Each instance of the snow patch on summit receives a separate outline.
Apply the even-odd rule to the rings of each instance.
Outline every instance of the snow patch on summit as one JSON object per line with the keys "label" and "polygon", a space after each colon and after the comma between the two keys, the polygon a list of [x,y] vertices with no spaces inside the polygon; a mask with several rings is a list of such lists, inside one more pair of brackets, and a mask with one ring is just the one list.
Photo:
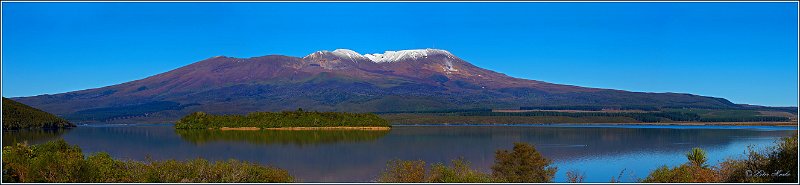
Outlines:
{"label": "snow patch on summit", "polygon": [[413,50],[388,51],[382,54],[374,53],[376,54],[367,54],[363,56],[368,58],[374,62],[379,63],[390,62],[394,62],[409,59],[413,59],[426,58],[431,55],[440,54],[444,54],[449,58],[453,58],[453,55],[449,52],[445,50],[433,49],[417,49]]}
{"label": "snow patch on summit", "polygon": [[311,54],[305,57],[320,56],[327,54],[330,54],[343,59],[348,59],[355,62],[360,60],[364,60],[371,61],[377,63],[387,63],[400,61],[405,60],[411,60],[423,58],[426,58],[433,55],[443,55],[450,59],[455,59],[455,56],[449,52],[445,50],[435,49],[421,49],[407,50],[391,51],[387,51],[382,54],[377,53],[373,54],[368,54],[362,55],[352,50],[346,49],[337,49],[331,52],[327,51],[318,51]]}
{"label": "snow patch on summit", "polygon": [[331,53],[336,56],[343,58],[349,59],[352,61],[357,61],[357,59],[369,59],[352,50],[346,49],[337,49],[332,52]]}

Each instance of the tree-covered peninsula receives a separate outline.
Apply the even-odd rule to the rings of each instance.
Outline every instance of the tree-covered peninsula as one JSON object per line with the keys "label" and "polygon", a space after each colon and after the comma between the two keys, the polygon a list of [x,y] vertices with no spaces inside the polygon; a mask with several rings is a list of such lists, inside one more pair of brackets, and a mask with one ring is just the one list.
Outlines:
{"label": "tree-covered peninsula", "polygon": [[236,128],[271,129],[278,128],[305,128],[309,127],[318,128],[371,128],[375,127],[386,128],[390,127],[389,122],[372,113],[321,112],[310,112],[300,109],[296,111],[272,112],[255,112],[244,115],[214,115],[201,112],[196,112],[188,115],[176,122],[175,129],[213,129]]}
{"label": "tree-covered peninsula", "polygon": [[60,128],[75,127],[75,125],[64,119],[43,111],[18,102],[12,100],[4,97],[2,99],[2,120],[3,130],[27,129],[30,128]]}

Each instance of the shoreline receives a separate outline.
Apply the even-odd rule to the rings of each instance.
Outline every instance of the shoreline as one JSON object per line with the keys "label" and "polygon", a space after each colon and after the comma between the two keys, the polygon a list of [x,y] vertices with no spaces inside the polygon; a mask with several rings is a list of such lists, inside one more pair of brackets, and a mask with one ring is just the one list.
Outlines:
{"label": "shoreline", "polygon": [[[611,122],[599,123],[563,123],[559,122],[543,123],[479,123],[457,122],[452,122],[450,123],[394,123],[393,126],[435,125],[439,125],[443,126],[452,125],[496,125],[500,126],[507,125],[547,125],[558,124],[581,125],[644,125],[667,126],[765,126],[788,127],[798,127],[798,122],[672,122],[650,123],[639,122],[617,123]],[[277,130],[390,130],[389,127],[306,127],[286,127],[284,128],[266,128],[264,129]],[[85,127],[116,127],[139,126],[159,126],[163,125],[173,126],[173,123],[144,123],[140,124],[79,124],[75,127],[70,128]],[[257,127],[221,127],[217,130],[262,130]],[[216,128],[207,128],[211,130]],[[3,130],[7,132],[11,130]],[[42,130],[40,129],[32,129],[35,130]]]}
{"label": "shoreline", "polygon": [[283,127],[279,128],[265,128],[265,130],[389,130],[392,128],[390,127]]}
{"label": "shoreline", "polygon": [[[260,130],[260,128],[256,127],[222,127],[217,130],[227,131],[225,130]],[[210,130],[214,130],[214,128],[207,128]]]}
{"label": "shoreline", "polygon": [[719,120],[692,120],[678,121],[662,118],[658,120],[641,120],[633,117],[617,116],[593,116],[589,115],[576,117],[552,115],[536,115],[532,116],[518,115],[459,115],[437,114],[384,114],[380,116],[394,125],[421,124],[553,124],[557,123],[572,124],[604,124],[627,125],[712,125],[735,126],[743,125],[750,126],[789,126],[796,127],[798,123],[795,116],[787,120],[727,120],[723,119]]}
{"label": "shoreline", "polygon": [[767,122],[684,122],[646,123],[557,123],[553,123],[437,123],[415,124],[402,124],[404,123],[392,124],[393,125],[402,126],[425,125],[440,125],[444,126],[451,125],[551,125],[556,124],[579,125],[643,125],[666,126],[765,126],[788,127],[798,127],[798,124],[794,122],[773,122],[775,123]]}
{"label": "shoreline", "polygon": [[500,126],[505,125],[550,125],[557,124],[580,125],[643,125],[666,126],[766,126],[789,127],[798,127],[798,122],[671,122],[649,123],[644,122],[616,123],[560,123],[554,122],[552,123],[438,123],[416,124],[402,124],[404,123],[392,124],[393,125],[402,126],[425,125],[440,125],[444,126],[451,125],[496,125]]}
{"label": "shoreline", "polygon": [[[711,126],[715,125],[724,126],[788,126],[797,127],[799,123],[795,122],[666,122],[662,123],[635,123],[642,125],[684,125],[693,126],[697,125],[704,126]],[[631,123],[621,123],[624,124],[633,124]]]}
{"label": "shoreline", "polygon": [[[227,131],[225,130],[389,130],[392,128],[390,127],[291,127],[269,128],[263,128],[263,129],[256,127],[222,127],[217,130]],[[208,128],[211,129],[215,129],[213,128]]]}

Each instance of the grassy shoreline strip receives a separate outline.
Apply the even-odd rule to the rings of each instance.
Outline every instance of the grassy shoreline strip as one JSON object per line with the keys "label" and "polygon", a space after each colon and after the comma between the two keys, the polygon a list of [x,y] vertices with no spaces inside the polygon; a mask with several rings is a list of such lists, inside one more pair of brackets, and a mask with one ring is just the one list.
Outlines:
{"label": "grassy shoreline strip", "polygon": [[[283,127],[279,128],[264,128],[263,130],[389,130],[392,128],[390,127]],[[227,131],[225,130],[236,130],[240,131],[255,130],[261,130],[263,129],[256,127],[222,127],[217,130]],[[208,128],[213,130],[215,128]]]}
{"label": "grassy shoreline strip", "polygon": [[392,128],[390,127],[285,127],[281,128],[264,128],[267,130],[389,130]]}

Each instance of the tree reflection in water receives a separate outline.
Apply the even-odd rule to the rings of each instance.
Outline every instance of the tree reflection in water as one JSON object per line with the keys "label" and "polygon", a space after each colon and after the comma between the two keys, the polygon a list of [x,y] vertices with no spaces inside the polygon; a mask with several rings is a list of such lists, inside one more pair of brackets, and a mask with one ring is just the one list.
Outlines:
{"label": "tree reflection in water", "polygon": [[23,129],[21,130],[17,130],[3,131],[2,138],[2,145],[3,147],[12,145],[16,143],[40,144],[60,138],[60,136],[70,131],[70,129]]}

